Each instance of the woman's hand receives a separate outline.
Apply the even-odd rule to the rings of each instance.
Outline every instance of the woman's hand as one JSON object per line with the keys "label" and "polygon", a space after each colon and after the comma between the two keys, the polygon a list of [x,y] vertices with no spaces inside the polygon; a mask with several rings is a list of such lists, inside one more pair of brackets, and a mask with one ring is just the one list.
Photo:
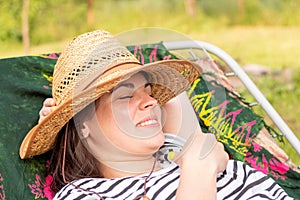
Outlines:
{"label": "woman's hand", "polygon": [[183,199],[216,199],[217,189],[216,190],[217,175],[219,172],[223,172],[226,168],[229,157],[225,151],[222,143],[218,142],[213,134],[202,134],[201,129],[197,129],[196,133],[187,142],[180,159],[181,173],[179,186],[176,195],[176,200]]}
{"label": "woman's hand", "polygon": [[39,119],[38,123],[39,123],[48,115],[56,109],[56,104],[53,98],[47,98],[43,103],[43,107],[41,109],[39,113]]}
{"label": "woman's hand", "polygon": [[216,140],[215,135],[207,133],[208,134],[204,134],[198,129],[194,136],[193,136],[187,141],[183,151],[180,163],[181,163],[182,169],[186,167],[190,169],[192,168],[196,170],[203,168],[205,171],[210,170],[211,173],[216,173],[223,172],[226,168],[229,157],[227,153],[224,149],[224,145]]}

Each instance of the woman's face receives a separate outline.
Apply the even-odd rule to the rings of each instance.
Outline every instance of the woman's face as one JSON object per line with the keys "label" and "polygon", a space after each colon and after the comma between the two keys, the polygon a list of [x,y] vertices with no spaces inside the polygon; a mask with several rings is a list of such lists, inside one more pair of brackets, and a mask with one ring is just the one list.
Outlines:
{"label": "woman's face", "polygon": [[94,141],[92,146],[100,150],[99,146],[121,150],[121,152],[138,155],[150,155],[157,151],[164,141],[164,136],[162,130],[162,115],[160,106],[157,105],[157,100],[152,97],[151,92],[151,85],[142,73],[137,73],[116,86],[111,93],[104,94],[96,103],[95,109],[96,113],[96,117],[101,134],[94,129],[90,134]]}

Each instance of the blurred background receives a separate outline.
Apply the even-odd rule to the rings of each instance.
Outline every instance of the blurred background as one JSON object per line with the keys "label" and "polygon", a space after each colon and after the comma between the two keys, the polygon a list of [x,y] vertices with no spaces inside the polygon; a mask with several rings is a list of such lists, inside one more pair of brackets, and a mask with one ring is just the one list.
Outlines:
{"label": "blurred background", "polygon": [[[114,34],[142,27],[158,27],[170,29],[184,34],[193,39],[209,42],[221,48],[233,57],[245,70],[252,77],[259,88],[297,136],[300,139],[300,125],[298,121],[300,110],[299,105],[300,89],[300,61],[299,57],[300,37],[300,4],[299,0],[170,0],[56,0],[46,1],[34,0],[0,0],[0,58],[55,52],[60,52],[67,43],[74,37],[82,33],[96,29],[104,29]],[[300,166],[300,159],[287,142],[282,146],[296,164]],[[258,110],[261,115],[265,114]]]}

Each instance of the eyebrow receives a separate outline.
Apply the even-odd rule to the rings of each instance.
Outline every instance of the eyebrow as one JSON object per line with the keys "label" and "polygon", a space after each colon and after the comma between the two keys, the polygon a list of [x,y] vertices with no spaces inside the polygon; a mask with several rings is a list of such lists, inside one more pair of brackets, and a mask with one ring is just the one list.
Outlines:
{"label": "eyebrow", "polygon": [[130,83],[122,83],[118,85],[112,90],[116,90],[122,87],[133,88],[134,88],[134,84]]}
{"label": "eyebrow", "polygon": [[[134,84],[132,83],[122,83],[118,85],[112,90],[116,90],[122,87],[124,87],[132,89],[134,88]],[[148,82],[146,84],[145,82],[144,88],[149,87],[147,86],[152,86],[152,84]]]}

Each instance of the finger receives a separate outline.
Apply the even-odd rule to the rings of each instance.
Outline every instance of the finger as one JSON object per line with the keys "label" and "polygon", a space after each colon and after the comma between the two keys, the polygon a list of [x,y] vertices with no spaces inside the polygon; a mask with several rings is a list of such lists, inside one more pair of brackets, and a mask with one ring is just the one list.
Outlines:
{"label": "finger", "polygon": [[42,109],[42,116],[46,116],[51,113],[52,109],[51,111],[51,107],[46,107]]}
{"label": "finger", "polygon": [[48,108],[44,107],[40,110],[39,114],[39,118],[38,123],[40,123],[45,117],[47,115],[50,113],[51,108]]}
{"label": "finger", "polygon": [[56,106],[52,106],[54,107],[44,107],[40,110],[39,115],[39,119],[38,123],[40,123],[43,119],[44,121],[44,117],[45,119],[47,115],[48,115],[56,109]]}
{"label": "finger", "polygon": [[52,99],[53,98],[46,98],[43,103],[43,107],[44,106],[48,107],[49,106]]}
{"label": "finger", "polygon": [[51,106],[53,107],[43,107],[41,111],[42,113],[41,112],[42,116],[46,116],[53,112],[57,107],[55,106]]}
{"label": "finger", "polygon": [[54,99],[52,98],[49,98],[45,99],[45,101],[43,103],[44,106],[47,107],[51,107],[56,105]]}

